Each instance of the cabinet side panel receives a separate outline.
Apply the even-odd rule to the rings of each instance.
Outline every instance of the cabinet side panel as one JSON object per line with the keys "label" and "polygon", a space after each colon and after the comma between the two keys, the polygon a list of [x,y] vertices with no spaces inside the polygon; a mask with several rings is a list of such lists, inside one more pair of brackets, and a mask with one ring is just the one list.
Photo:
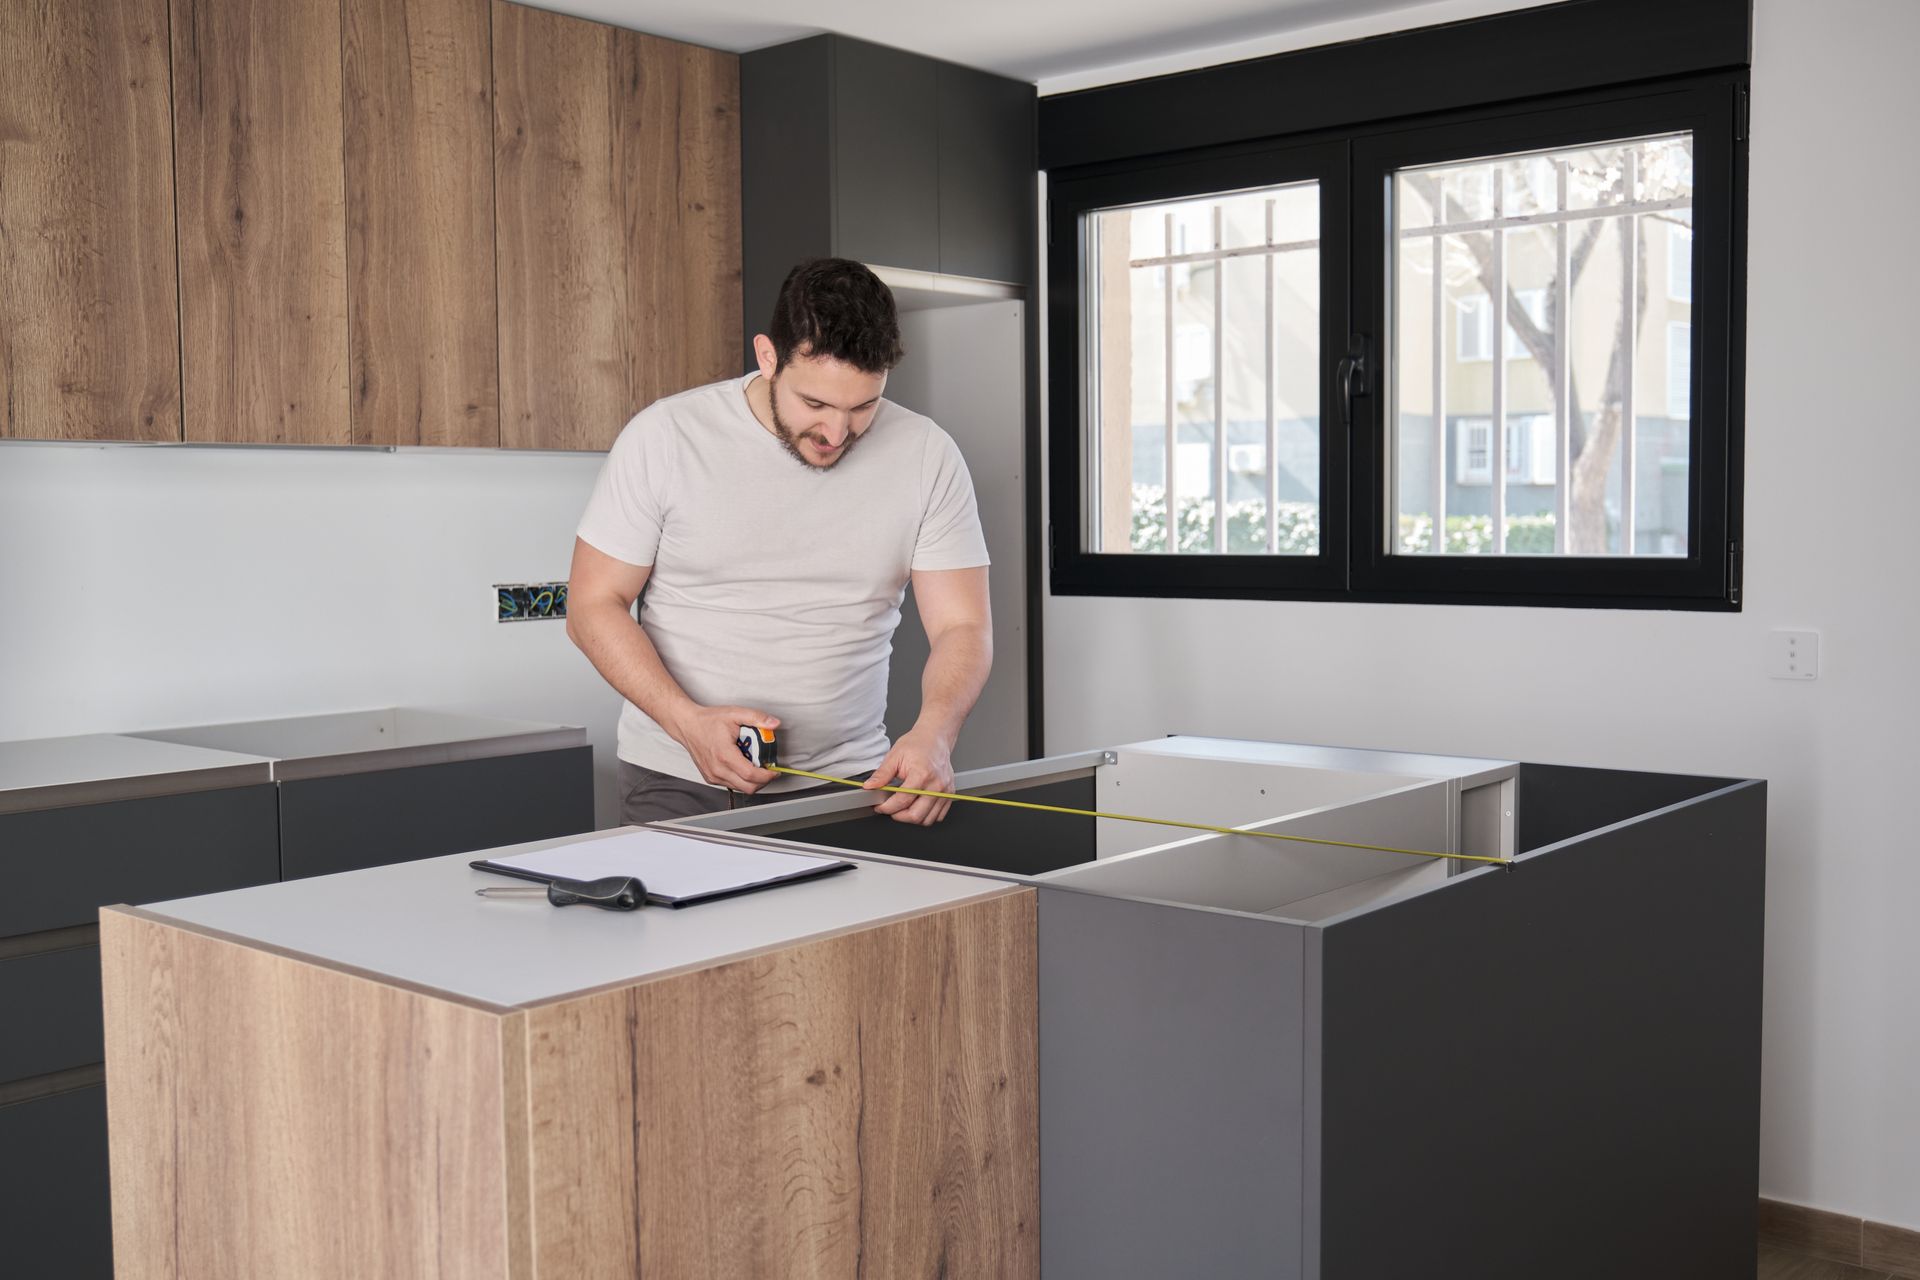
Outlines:
{"label": "cabinet side panel", "polygon": [[679,1280],[741,1276],[1037,1276],[1038,1209],[1033,894],[1009,894],[528,1012],[534,1235],[538,1274],[671,1275]]}
{"label": "cabinet side panel", "polygon": [[168,122],[167,0],[96,0],[86,4],[7,4],[0,7],[0,85],[4,85],[5,144],[0,146],[0,438],[179,440],[180,396],[171,137]]}
{"label": "cabinet side panel", "polygon": [[1304,929],[1296,924],[1042,888],[1040,892],[1041,1051],[1044,1273],[1052,1280],[1156,1280],[1170,1276],[1300,1276]]}
{"label": "cabinet side panel", "polygon": [[1326,927],[1321,978],[1321,1260],[1325,1280],[1420,1274],[1522,1280],[1546,1274],[1573,1280],[1752,1275],[1755,1264],[1765,832],[1764,784],[1749,783],[1580,839],[1502,869],[1469,873],[1438,889]]}
{"label": "cabinet side panel", "polygon": [[243,0],[175,0],[171,12],[185,438],[192,442],[349,444],[340,5],[332,0],[297,0],[265,6]]}
{"label": "cabinet side panel", "polygon": [[101,914],[114,1241],[119,1276],[221,1278],[456,1274],[505,1276],[509,1218],[502,1136],[501,1018],[494,1014],[109,908]]}
{"label": "cabinet side panel", "polygon": [[343,60],[353,443],[493,447],[499,445],[493,191],[493,135],[489,0],[345,0]]}

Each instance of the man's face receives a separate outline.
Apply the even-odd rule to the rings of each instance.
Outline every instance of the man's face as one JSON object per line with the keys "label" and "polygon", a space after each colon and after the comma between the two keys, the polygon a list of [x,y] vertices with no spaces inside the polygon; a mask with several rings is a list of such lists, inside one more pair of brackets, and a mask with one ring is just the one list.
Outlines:
{"label": "man's face", "polygon": [[795,354],[777,375],[767,377],[775,432],[797,460],[817,470],[829,469],[845,457],[872,424],[886,381],[886,374],[869,374],[836,359]]}

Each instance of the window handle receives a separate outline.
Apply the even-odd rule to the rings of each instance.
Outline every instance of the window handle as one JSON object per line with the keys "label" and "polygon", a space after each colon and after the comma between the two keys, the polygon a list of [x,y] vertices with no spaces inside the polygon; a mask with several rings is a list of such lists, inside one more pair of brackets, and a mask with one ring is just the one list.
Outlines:
{"label": "window handle", "polygon": [[1338,363],[1336,377],[1339,389],[1342,427],[1351,427],[1354,398],[1369,395],[1366,380],[1366,338],[1362,335],[1355,335],[1350,340],[1347,354]]}

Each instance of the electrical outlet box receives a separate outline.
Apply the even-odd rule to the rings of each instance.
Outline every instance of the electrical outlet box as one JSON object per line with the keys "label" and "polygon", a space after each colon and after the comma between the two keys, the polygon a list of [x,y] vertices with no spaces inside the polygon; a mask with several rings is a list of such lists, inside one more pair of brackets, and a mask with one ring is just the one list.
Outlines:
{"label": "electrical outlet box", "polygon": [[1819,676],[1819,633],[1811,631],[1774,630],[1768,635],[1768,676],[1776,679],[1797,680],[1813,680]]}
{"label": "electrical outlet box", "polygon": [[495,584],[498,623],[566,618],[568,585],[565,581],[523,584]]}

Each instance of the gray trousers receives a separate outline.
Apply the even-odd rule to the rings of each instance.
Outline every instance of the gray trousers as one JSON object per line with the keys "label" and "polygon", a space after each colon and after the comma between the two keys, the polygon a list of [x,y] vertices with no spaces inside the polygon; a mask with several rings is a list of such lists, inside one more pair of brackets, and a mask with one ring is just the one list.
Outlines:
{"label": "gray trousers", "polygon": [[830,784],[772,794],[762,793],[747,795],[695,781],[690,781],[620,760],[618,766],[622,822],[632,824],[659,821],[776,802],[803,796],[846,789]]}

